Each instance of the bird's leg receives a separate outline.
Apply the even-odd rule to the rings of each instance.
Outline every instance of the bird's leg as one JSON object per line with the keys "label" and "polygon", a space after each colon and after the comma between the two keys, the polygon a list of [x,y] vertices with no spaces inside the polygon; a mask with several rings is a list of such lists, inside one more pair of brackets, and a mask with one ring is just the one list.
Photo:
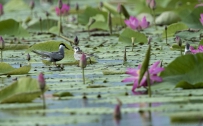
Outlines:
{"label": "bird's leg", "polygon": [[58,67],[55,61],[54,64],[57,68]]}

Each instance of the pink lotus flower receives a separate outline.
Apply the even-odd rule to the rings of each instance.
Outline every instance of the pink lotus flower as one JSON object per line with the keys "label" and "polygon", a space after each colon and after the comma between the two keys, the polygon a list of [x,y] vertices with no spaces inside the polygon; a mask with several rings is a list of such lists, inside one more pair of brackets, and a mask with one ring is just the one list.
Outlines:
{"label": "pink lotus flower", "polygon": [[61,16],[59,15],[63,16],[67,15],[70,9],[70,6],[66,5],[68,4],[63,4],[61,9],[58,7],[55,8],[55,13],[56,11],[57,16]]}
{"label": "pink lotus flower", "polygon": [[201,4],[197,4],[195,7],[195,8],[203,6],[203,3],[199,3]]}
{"label": "pink lotus flower", "polygon": [[[145,87],[147,87],[148,86],[147,81],[147,74],[146,72],[143,78],[140,83],[140,86],[139,87],[138,86],[138,82],[141,66],[140,64],[137,69],[132,68],[128,68],[126,74],[132,75],[130,76],[132,77],[128,77],[121,81],[124,82],[134,82],[132,89],[133,92],[136,88],[138,88],[142,86]],[[162,78],[157,75],[159,73],[165,69],[163,68],[158,66],[160,62],[161,61],[156,61],[158,62],[153,63],[151,67],[149,69],[150,79],[150,83],[153,84],[155,82],[162,82]]]}
{"label": "pink lotus flower", "polygon": [[129,27],[134,30],[138,30],[139,31],[144,29],[148,27],[149,27],[149,21],[148,23],[145,16],[144,18],[143,16],[142,21],[138,20],[136,17],[130,16],[129,20],[125,20],[125,24]]}
{"label": "pink lotus flower", "polygon": [[190,46],[190,51],[191,49],[192,54],[201,53],[203,53],[203,45],[199,45],[199,46],[196,50],[194,47]]}
{"label": "pink lotus flower", "polygon": [[200,14],[200,21],[202,24],[203,26],[203,14]]}

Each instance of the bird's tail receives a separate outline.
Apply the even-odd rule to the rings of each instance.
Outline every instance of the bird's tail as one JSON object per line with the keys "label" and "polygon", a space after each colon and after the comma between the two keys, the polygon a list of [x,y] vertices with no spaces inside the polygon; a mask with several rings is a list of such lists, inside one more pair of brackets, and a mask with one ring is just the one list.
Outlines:
{"label": "bird's tail", "polygon": [[33,50],[31,51],[39,55],[43,55],[44,54],[40,52],[35,50]]}

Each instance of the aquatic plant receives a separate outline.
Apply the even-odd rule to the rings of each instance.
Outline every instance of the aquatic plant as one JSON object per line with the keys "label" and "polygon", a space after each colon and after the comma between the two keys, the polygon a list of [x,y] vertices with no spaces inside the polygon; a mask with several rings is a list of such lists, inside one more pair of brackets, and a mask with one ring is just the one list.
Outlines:
{"label": "aquatic plant", "polygon": [[[121,81],[124,82],[133,82],[133,84],[132,91],[133,91],[137,88],[143,87],[147,87],[148,86],[147,83],[147,71],[145,74],[143,78],[140,83],[140,86],[138,86],[138,82],[141,66],[140,64],[136,69],[132,68],[128,68],[126,72],[126,74],[132,75],[130,76],[132,77],[128,77]],[[159,73],[165,69],[163,68],[158,66],[160,63],[160,61],[156,61],[158,62],[153,63],[151,67],[148,69],[150,77],[150,83],[153,84],[155,82],[162,82],[162,78],[158,76],[158,72]]]}

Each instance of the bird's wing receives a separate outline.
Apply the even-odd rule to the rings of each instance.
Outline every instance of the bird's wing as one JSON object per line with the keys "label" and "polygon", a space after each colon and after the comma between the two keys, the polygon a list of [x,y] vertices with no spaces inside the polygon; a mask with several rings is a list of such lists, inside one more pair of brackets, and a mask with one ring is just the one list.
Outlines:
{"label": "bird's wing", "polygon": [[59,61],[63,59],[64,57],[64,55],[63,55],[58,52],[54,52],[50,53],[51,56],[50,57],[55,61]]}
{"label": "bird's wing", "polygon": [[50,57],[50,52],[44,52],[33,50],[31,51],[37,54],[42,56],[43,57]]}

